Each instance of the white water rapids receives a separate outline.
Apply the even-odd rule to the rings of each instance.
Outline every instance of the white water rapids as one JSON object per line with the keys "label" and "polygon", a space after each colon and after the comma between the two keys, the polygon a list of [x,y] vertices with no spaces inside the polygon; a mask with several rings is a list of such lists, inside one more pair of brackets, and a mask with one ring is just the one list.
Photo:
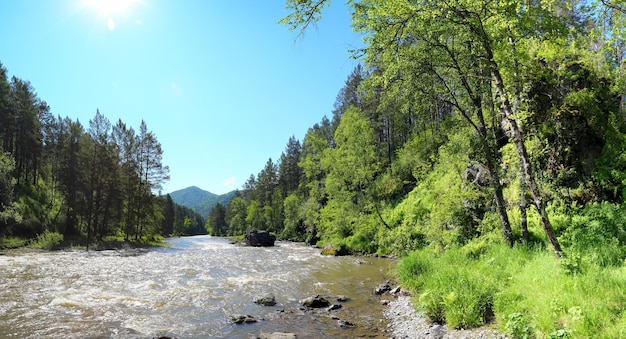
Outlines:
{"label": "white water rapids", "polygon": [[[294,332],[300,338],[313,337],[320,338],[351,337],[376,332],[381,325],[379,300],[373,294],[374,287],[386,279],[391,264],[389,260],[373,258],[329,257],[319,255],[319,250],[299,244],[280,242],[272,248],[254,248],[230,244],[227,239],[200,236],[168,239],[171,248],[94,251],[68,251],[48,252],[24,250],[8,251],[0,255],[0,338],[150,338],[164,336],[179,338],[245,338],[258,336],[262,332]],[[299,300],[315,294],[330,296],[345,295],[351,299],[339,310],[333,312],[335,319],[320,312],[314,314],[300,309]],[[253,303],[254,297],[268,292],[276,296],[277,306],[265,307]],[[254,324],[234,325],[229,316],[233,314],[248,314],[262,320]],[[342,329],[338,327],[336,318],[343,318],[355,324],[354,328]],[[368,263],[358,265],[359,259]]]}

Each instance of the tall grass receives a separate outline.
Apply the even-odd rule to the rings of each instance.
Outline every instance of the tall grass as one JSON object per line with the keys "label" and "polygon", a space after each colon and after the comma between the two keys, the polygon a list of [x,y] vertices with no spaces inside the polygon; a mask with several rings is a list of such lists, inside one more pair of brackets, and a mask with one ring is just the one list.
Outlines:
{"label": "tall grass", "polygon": [[573,273],[564,261],[555,259],[552,253],[541,248],[534,249],[521,246],[511,249],[501,244],[487,244],[481,254],[476,256],[475,244],[471,244],[441,253],[426,249],[415,251],[401,260],[397,266],[400,282],[414,292],[416,307],[432,321],[443,323],[455,328],[477,327],[494,321],[501,330],[513,338],[619,338],[626,337],[626,267],[588,265],[584,273]]}

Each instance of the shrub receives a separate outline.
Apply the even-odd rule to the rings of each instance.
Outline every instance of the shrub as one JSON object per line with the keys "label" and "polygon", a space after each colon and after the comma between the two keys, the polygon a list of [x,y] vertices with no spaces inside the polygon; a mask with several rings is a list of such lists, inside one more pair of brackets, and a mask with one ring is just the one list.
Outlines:
{"label": "shrub", "polygon": [[34,243],[30,244],[32,248],[45,249],[51,250],[52,249],[56,249],[60,246],[64,239],[63,235],[59,233],[55,232],[46,231],[39,235]]}
{"label": "shrub", "polygon": [[573,256],[580,255],[580,261],[605,267],[622,265],[626,256],[626,214],[622,206],[608,203],[593,203],[582,209],[572,209],[566,212],[566,219],[569,225],[559,239],[564,248]]}

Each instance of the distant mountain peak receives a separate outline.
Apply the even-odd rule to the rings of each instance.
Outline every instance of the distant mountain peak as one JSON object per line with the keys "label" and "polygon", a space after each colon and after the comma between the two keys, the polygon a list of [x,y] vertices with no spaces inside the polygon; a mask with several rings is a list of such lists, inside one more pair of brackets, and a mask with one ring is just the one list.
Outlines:
{"label": "distant mountain peak", "polygon": [[235,191],[230,192],[222,195],[218,195],[202,189],[196,186],[191,186],[186,188],[179,190],[170,193],[172,200],[178,204],[192,209],[206,218],[208,216],[208,212],[218,203],[225,205],[230,201],[235,194]]}

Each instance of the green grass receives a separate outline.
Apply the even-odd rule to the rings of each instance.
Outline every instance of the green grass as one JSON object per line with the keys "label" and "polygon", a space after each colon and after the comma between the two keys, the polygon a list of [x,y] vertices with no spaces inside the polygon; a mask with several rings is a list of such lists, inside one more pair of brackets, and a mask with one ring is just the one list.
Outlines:
{"label": "green grass", "polygon": [[626,267],[587,265],[583,271],[572,272],[566,261],[556,259],[550,251],[541,248],[531,249],[521,246],[512,249],[500,244],[492,244],[481,250],[482,254],[476,255],[476,244],[471,243],[463,247],[449,250],[443,253],[427,249],[416,251],[400,260],[397,268],[401,284],[414,292],[417,307],[431,320],[444,323],[455,328],[477,327],[495,321],[500,330],[515,338],[617,338],[626,337]]}
{"label": "green grass", "polygon": [[27,245],[31,242],[32,239],[28,239],[16,237],[5,237],[1,239],[0,240],[0,249],[11,249],[23,247]]}

